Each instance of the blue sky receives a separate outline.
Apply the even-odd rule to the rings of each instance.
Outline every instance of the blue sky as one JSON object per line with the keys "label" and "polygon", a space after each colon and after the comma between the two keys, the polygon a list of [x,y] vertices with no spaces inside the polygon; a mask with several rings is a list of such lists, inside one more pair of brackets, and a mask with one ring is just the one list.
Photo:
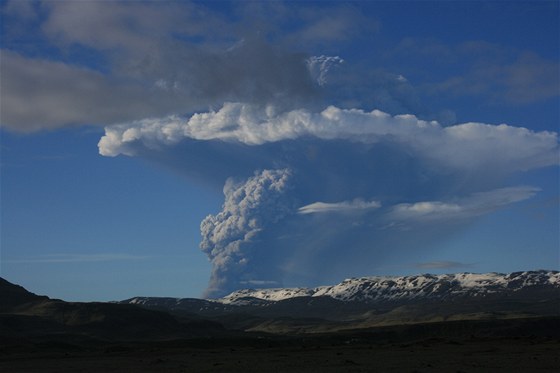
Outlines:
{"label": "blue sky", "polygon": [[558,2],[208,2],[3,1],[1,34],[1,252],[0,275],[35,292],[68,300],[114,300],[140,295],[193,297],[218,296],[240,287],[273,286],[311,286],[334,283],[351,276],[460,272],[509,271],[559,268],[559,180],[558,161],[560,14]]}

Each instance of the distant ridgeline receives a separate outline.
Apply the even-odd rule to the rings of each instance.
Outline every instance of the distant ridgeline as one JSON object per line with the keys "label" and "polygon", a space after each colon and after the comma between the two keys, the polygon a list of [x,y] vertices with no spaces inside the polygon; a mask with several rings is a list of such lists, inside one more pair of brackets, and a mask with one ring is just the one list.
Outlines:
{"label": "distant ridgeline", "polygon": [[[139,297],[112,303],[89,303],[67,302],[33,294],[21,287],[0,279],[0,335],[18,337],[73,335],[83,339],[94,337],[106,340],[135,339],[208,337],[240,332],[263,332],[277,334],[319,333],[374,328],[378,327],[446,322],[493,322],[499,320],[505,322],[496,324],[501,335],[517,335],[523,323],[537,324],[542,321],[541,334],[552,335],[557,332],[551,326],[560,319],[560,271],[528,271],[505,274],[493,273],[485,274],[423,275],[396,277],[365,277],[346,280],[337,285],[312,288],[295,288],[240,290],[218,299]],[[480,327],[479,332],[486,333],[487,327]]]}
{"label": "distant ridgeline", "polygon": [[398,277],[394,276],[378,276],[355,278],[348,279],[334,286],[323,286],[315,288],[282,288],[278,289],[242,290],[237,291],[215,301],[228,304],[245,303],[249,297],[269,301],[278,301],[296,297],[329,297],[343,301],[377,302],[382,301],[434,299],[446,299],[473,297],[488,297],[502,295],[511,295],[521,292],[541,290],[560,291],[560,271],[528,271],[506,274],[494,273],[480,274],[466,273],[439,275],[432,275],[428,274]]}
{"label": "distant ridgeline", "polygon": [[463,273],[446,275],[378,276],[348,279],[336,285],[306,288],[249,289],[236,291],[222,298],[210,300],[186,298],[169,298],[137,297],[122,302],[140,305],[145,307],[179,311],[185,311],[208,315],[214,315],[233,312],[245,312],[262,316],[289,316],[293,314],[334,319],[340,319],[351,315],[361,318],[368,312],[385,312],[400,307],[408,307],[406,312],[412,312],[411,307],[424,307],[422,313],[428,308],[436,313],[448,315],[481,312],[493,313],[499,317],[499,313],[511,315],[511,313],[527,316],[554,316],[560,314],[560,271],[536,271],[516,272],[508,274],[493,273],[481,274]]}

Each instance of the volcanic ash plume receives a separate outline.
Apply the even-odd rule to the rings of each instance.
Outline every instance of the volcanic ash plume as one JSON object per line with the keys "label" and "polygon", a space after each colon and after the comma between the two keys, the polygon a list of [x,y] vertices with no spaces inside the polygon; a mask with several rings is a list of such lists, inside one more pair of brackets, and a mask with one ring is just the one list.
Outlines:
{"label": "volcanic ash plume", "polygon": [[507,185],[512,176],[522,172],[558,164],[558,134],[550,132],[534,132],[521,127],[469,122],[446,127],[434,121],[424,121],[412,115],[391,115],[377,110],[345,109],[329,106],[319,112],[305,108],[283,111],[271,105],[263,106],[244,103],[226,103],[220,110],[194,114],[189,117],[152,118],[108,127],[99,144],[101,154],[112,157],[121,154],[151,157],[216,187],[224,184],[225,201],[221,212],[207,217],[201,224],[202,242],[200,246],[210,259],[213,268],[206,296],[216,297],[240,288],[290,286],[314,286],[339,280],[343,277],[371,274],[375,266],[405,257],[410,261],[467,226],[473,220],[534,196],[539,190],[537,186]]}
{"label": "volcanic ash plume", "polygon": [[290,187],[291,172],[287,169],[259,171],[244,182],[235,182],[232,178],[228,179],[224,187],[225,201],[221,212],[215,215],[208,215],[201,223],[202,240],[200,247],[207,254],[213,265],[212,273],[206,293],[207,297],[221,296],[240,287],[246,287],[252,284],[279,284],[280,278],[267,271],[263,273],[258,273],[259,266],[253,262],[258,262],[264,248],[255,249],[259,242],[259,233],[272,224],[276,223],[294,210],[294,205],[286,192]]}

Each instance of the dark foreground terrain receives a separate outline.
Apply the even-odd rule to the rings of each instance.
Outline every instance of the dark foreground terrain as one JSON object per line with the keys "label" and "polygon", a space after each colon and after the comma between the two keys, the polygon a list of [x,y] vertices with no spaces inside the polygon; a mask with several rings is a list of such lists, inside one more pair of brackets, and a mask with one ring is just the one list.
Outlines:
{"label": "dark foreground terrain", "polygon": [[[544,314],[522,312],[502,312],[470,314],[468,318],[442,320],[438,315],[428,322],[426,316],[403,323],[392,317],[389,325],[371,323],[379,318],[354,321],[336,321],[298,316],[231,314],[222,314],[212,317],[185,312],[171,313],[129,304],[105,303],[71,303],[33,294],[23,288],[0,279],[0,372],[267,372],[560,372],[560,310],[556,301],[544,303],[553,308]],[[434,304],[422,308],[422,315],[433,315]],[[483,303],[485,311],[489,304]],[[411,316],[408,308],[405,315]]]}
{"label": "dark foreground terrain", "polygon": [[198,372],[211,371],[260,372],[264,371],[285,372],[558,372],[560,368],[560,345],[559,330],[560,318],[543,319],[521,319],[490,322],[467,321],[387,327],[307,337],[297,336],[248,335],[180,339],[164,341],[112,341],[89,339],[82,336],[54,335],[21,339],[3,339],[0,348],[0,372]]}

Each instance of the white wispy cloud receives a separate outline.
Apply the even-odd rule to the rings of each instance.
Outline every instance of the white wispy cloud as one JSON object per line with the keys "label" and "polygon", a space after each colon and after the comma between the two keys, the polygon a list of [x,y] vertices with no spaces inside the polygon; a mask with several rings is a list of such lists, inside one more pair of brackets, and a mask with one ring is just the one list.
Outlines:
{"label": "white wispy cloud", "polygon": [[36,263],[77,263],[100,262],[125,261],[150,259],[150,256],[145,256],[117,253],[100,253],[96,254],[53,254],[23,258],[7,259],[2,262],[15,264]]}
{"label": "white wispy cloud", "polygon": [[356,212],[369,210],[374,209],[381,207],[381,203],[377,201],[366,201],[359,199],[354,199],[356,200],[333,203],[316,202],[299,208],[297,213],[301,214],[330,213],[351,212]]}
{"label": "white wispy cloud", "polygon": [[431,201],[427,201],[412,203],[405,203],[394,206],[387,216],[392,220],[403,221],[415,221],[424,222],[438,220],[463,219],[471,218],[492,212],[510,204],[528,199],[534,196],[541,189],[533,187],[522,186],[516,187],[502,188],[484,192],[475,193],[469,196],[460,198],[453,202]]}

